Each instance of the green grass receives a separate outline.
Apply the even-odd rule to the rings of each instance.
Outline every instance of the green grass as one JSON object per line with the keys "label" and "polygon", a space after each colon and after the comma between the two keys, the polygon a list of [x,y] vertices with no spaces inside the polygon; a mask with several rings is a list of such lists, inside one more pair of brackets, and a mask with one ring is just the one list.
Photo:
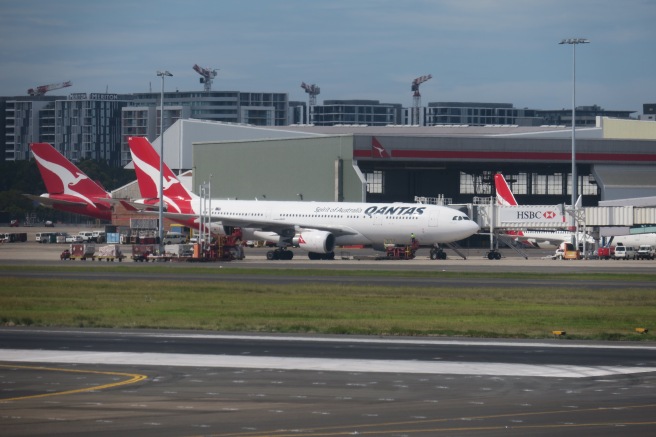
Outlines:
{"label": "green grass", "polygon": [[[633,332],[636,327],[649,327],[656,319],[656,291],[630,288],[625,282],[621,290],[592,290],[572,288],[536,288],[526,289],[504,288],[397,287],[321,284],[276,285],[220,282],[214,273],[208,281],[184,281],[184,275],[177,281],[152,279],[123,281],[41,279],[0,277],[0,323],[45,326],[184,329],[234,331],[299,332],[382,335],[447,335],[528,338],[550,337],[553,330],[566,330],[569,338],[637,340],[650,339],[652,334],[640,335]],[[307,269],[289,273],[308,275]],[[277,271],[265,270],[268,275]],[[375,271],[376,276],[386,273]]]}

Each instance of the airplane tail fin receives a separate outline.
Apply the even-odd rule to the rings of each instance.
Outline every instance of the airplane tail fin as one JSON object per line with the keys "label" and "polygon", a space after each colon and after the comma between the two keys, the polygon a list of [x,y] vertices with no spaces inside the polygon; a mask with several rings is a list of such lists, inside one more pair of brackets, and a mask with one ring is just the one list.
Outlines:
{"label": "airplane tail fin", "polygon": [[109,198],[110,194],[106,191],[97,183],[92,180],[81,170],[66,158],[51,145],[47,143],[32,143],[30,147],[38,167],[47,190],[49,194],[79,194],[91,199],[98,198]]}
{"label": "airplane tail fin", "polygon": [[[160,165],[160,157],[146,137],[129,137],[128,142],[133,160],[138,182],[142,197],[146,198],[155,199],[159,197]],[[169,211],[174,211],[187,213],[191,211],[190,203],[196,196],[185,188],[166,164],[163,165],[163,195]]]}
{"label": "airplane tail fin", "polygon": [[505,206],[517,206],[518,204],[513,194],[504,177],[501,173],[496,173],[494,179],[495,177],[495,186],[497,198],[497,204]]}

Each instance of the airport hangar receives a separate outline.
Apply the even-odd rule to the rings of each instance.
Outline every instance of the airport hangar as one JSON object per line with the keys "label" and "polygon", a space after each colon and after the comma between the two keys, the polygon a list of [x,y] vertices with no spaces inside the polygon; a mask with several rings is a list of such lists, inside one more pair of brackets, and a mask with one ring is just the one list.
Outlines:
{"label": "airport hangar", "polygon": [[[238,199],[375,202],[414,202],[416,197],[444,197],[457,204],[472,203],[474,197],[489,197],[494,195],[491,175],[501,171],[510,181],[519,204],[546,205],[570,203],[569,179],[571,171],[571,126],[464,126],[458,125],[423,127],[401,126],[376,127],[362,126],[306,126],[264,127],[194,120],[179,120],[164,133],[164,161],[173,169],[193,169],[193,178],[186,184],[197,194],[201,184],[211,182],[211,197]],[[598,117],[596,127],[576,128],[576,147],[578,180],[584,206],[597,206],[599,201],[656,196],[656,122]],[[157,151],[160,147],[158,139],[152,142]]]}
{"label": "airport hangar", "polygon": [[[178,121],[164,132],[164,162],[177,173],[181,170],[194,170],[182,182],[197,194],[202,184],[210,183],[211,198],[275,200],[379,202],[414,202],[416,197],[435,198],[443,197],[454,204],[472,204],[476,197],[493,197],[492,174],[501,172],[509,179],[518,202],[527,205],[570,204],[569,177],[571,170],[571,126],[467,126],[457,125],[424,127],[402,126],[375,127],[365,126],[303,126],[265,127],[187,119]],[[577,169],[579,177],[579,193],[583,193],[583,206],[595,206],[612,201],[612,205],[656,207],[656,122],[598,117],[596,127],[576,128]],[[114,193],[115,197],[140,197],[135,183]],[[157,138],[152,145],[159,151],[160,144]]]}

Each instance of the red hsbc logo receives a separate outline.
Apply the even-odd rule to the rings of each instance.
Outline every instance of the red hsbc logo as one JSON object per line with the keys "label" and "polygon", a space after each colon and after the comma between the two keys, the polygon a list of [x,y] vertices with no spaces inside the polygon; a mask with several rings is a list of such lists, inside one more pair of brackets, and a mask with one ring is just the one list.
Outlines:
{"label": "red hsbc logo", "polygon": [[539,211],[533,211],[521,210],[516,212],[517,219],[522,220],[532,220],[549,219],[553,219],[557,217],[556,212],[552,211],[547,211],[543,212]]}

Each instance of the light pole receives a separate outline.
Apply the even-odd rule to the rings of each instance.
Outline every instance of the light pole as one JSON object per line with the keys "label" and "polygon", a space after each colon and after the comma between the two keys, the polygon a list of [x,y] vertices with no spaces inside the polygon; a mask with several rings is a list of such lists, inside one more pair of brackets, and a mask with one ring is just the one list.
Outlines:
{"label": "light pole", "polygon": [[571,145],[571,151],[572,155],[571,162],[572,167],[571,171],[572,175],[572,184],[571,205],[574,209],[578,196],[577,197],[578,186],[578,179],[576,167],[576,143],[575,136],[576,122],[575,118],[576,110],[576,44],[586,44],[590,42],[589,40],[582,38],[571,38],[569,39],[564,39],[558,44],[568,44],[573,46],[573,59],[572,82],[572,122]]}
{"label": "light pole", "polygon": [[572,237],[572,241],[576,251],[578,248],[578,216],[576,207],[576,203],[578,199],[578,178],[576,166],[576,138],[575,140],[576,121],[576,45],[589,43],[589,40],[582,38],[571,38],[561,40],[560,45],[567,44],[572,45],[573,51],[572,89],[572,122],[571,145],[571,182],[571,197],[572,219],[574,229],[574,233]]}
{"label": "light pole", "polygon": [[166,70],[162,71],[157,71],[157,76],[161,77],[161,96],[160,119],[160,166],[159,189],[158,196],[159,194],[159,224],[158,235],[160,248],[162,247],[164,235],[163,232],[164,225],[163,218],[163,171],[164,135],[163,137],[164,129],[164,80],[166,76],[173,76],[169,71]]}

